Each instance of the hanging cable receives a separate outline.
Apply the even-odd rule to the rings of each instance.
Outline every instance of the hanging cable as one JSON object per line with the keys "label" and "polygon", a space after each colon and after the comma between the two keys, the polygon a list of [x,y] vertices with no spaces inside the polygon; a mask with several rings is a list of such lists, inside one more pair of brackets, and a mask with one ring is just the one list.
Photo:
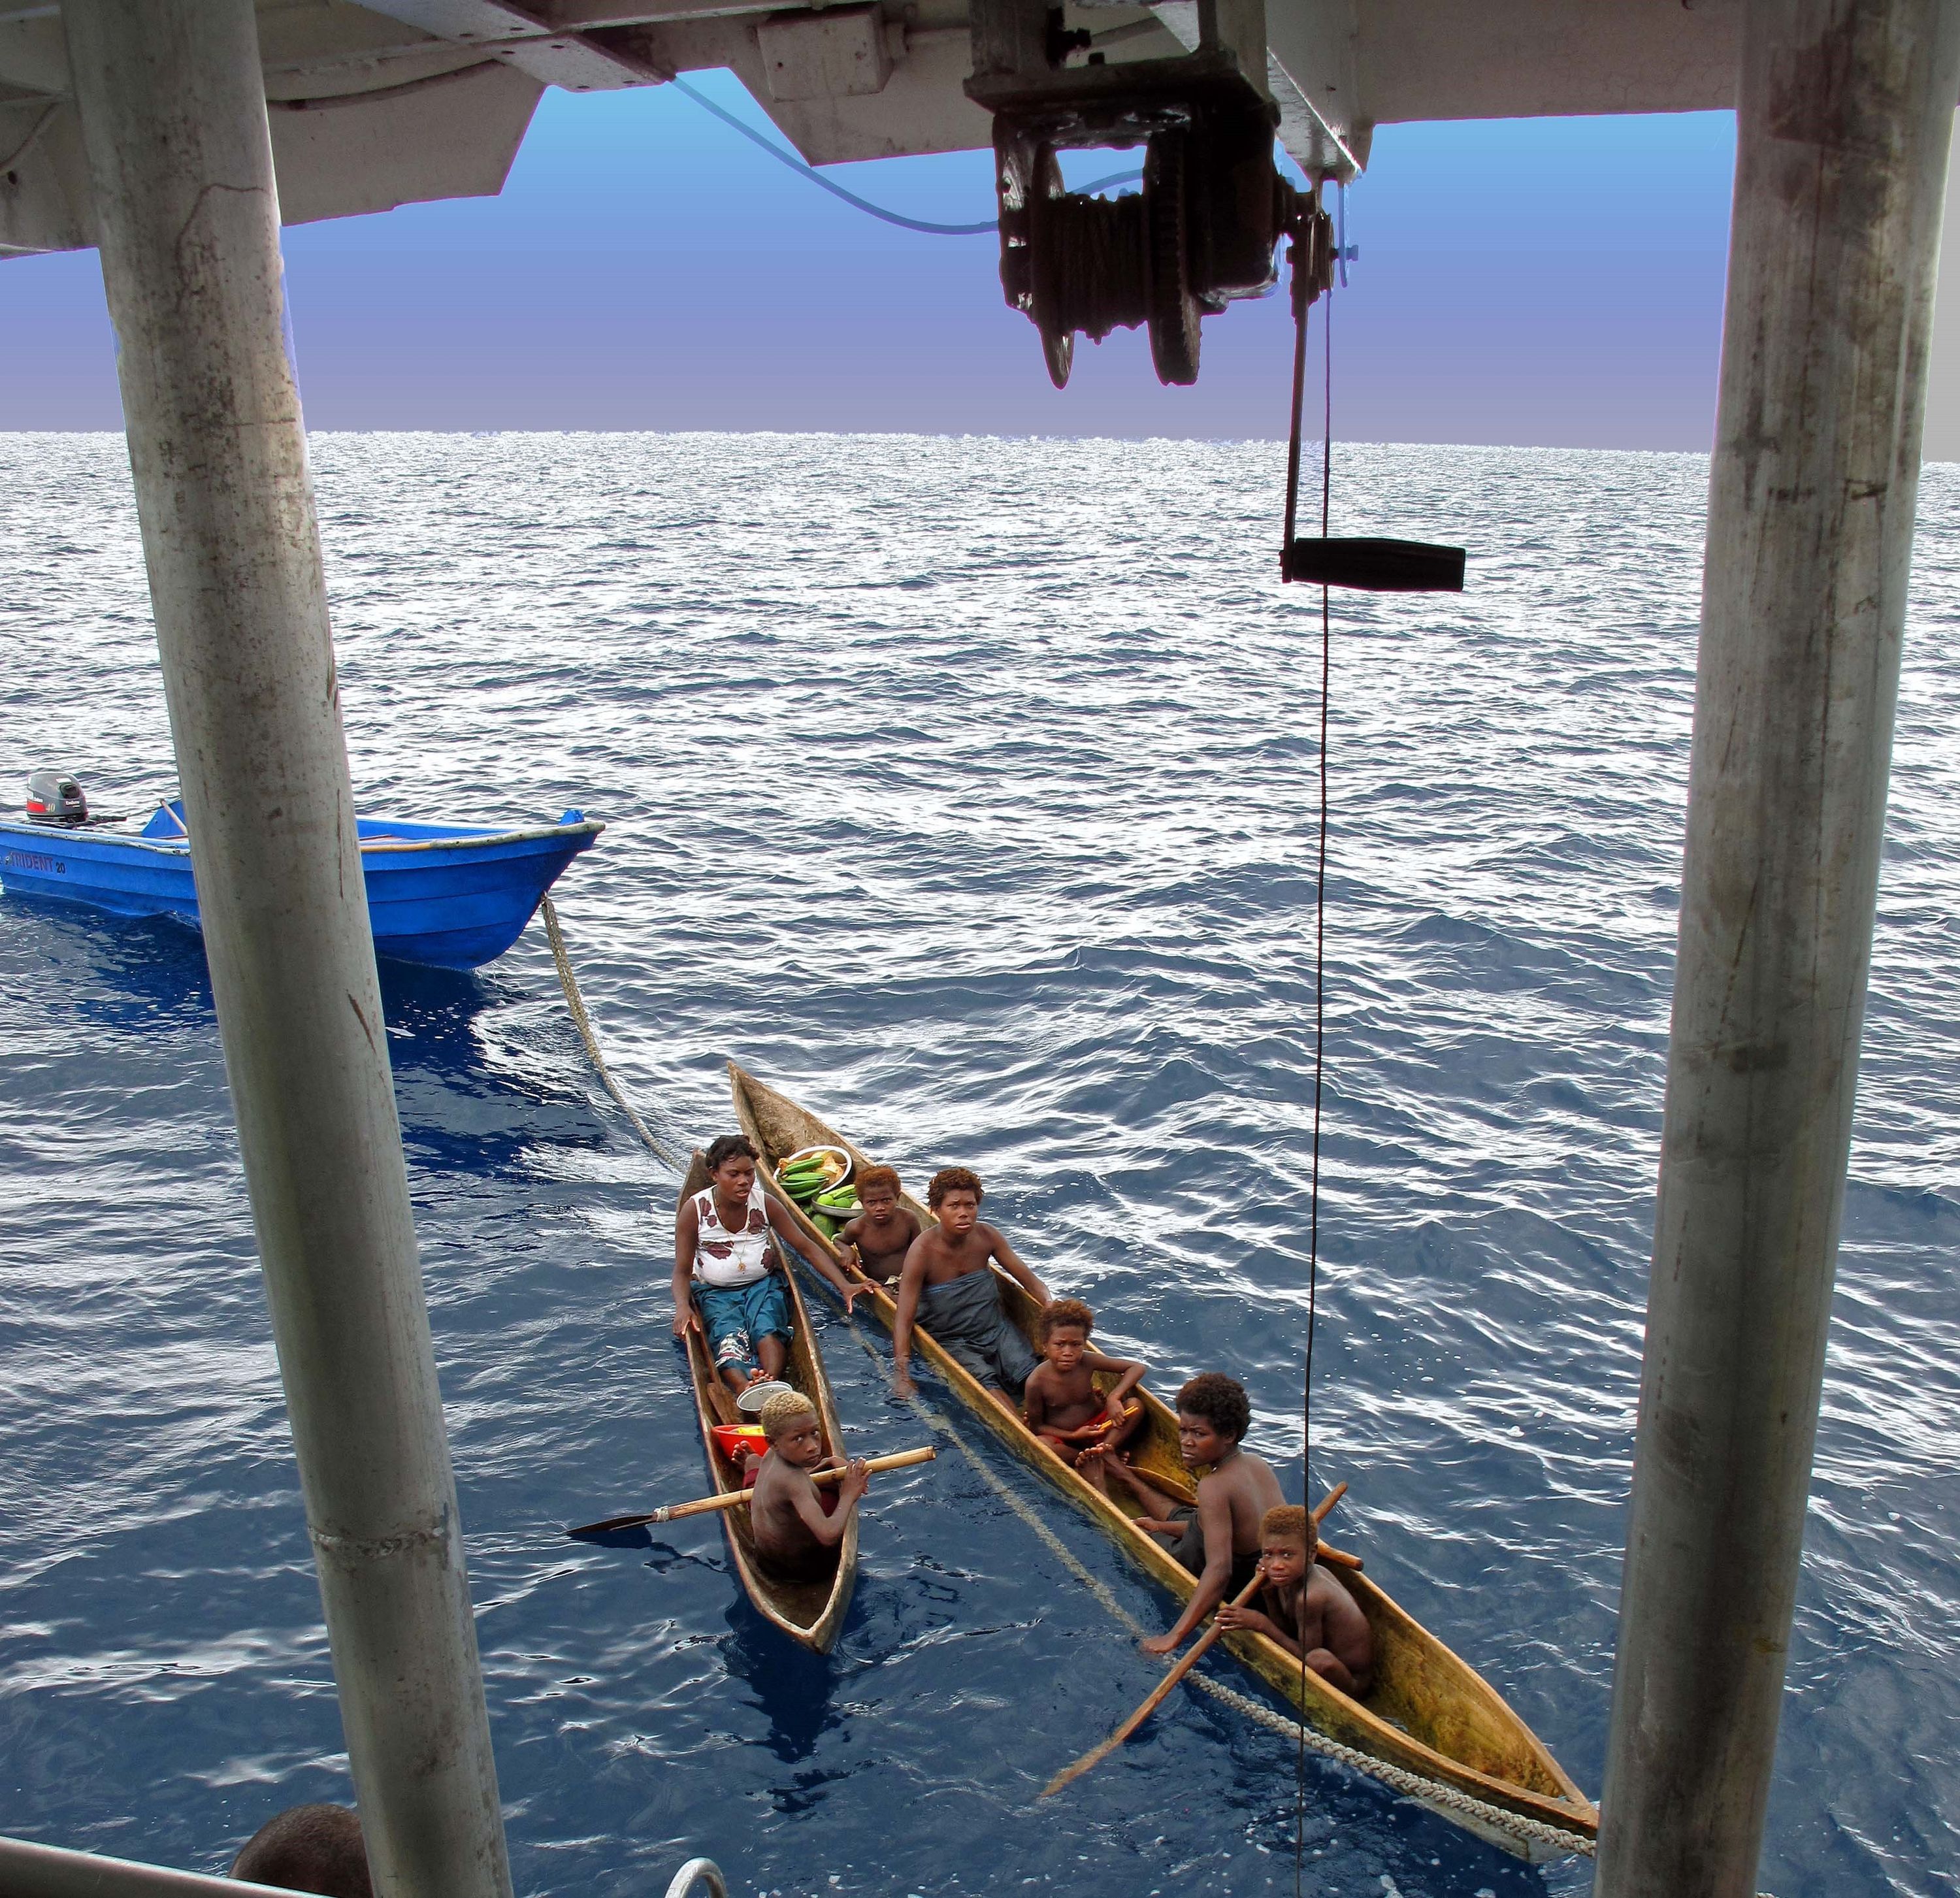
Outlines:
{"label": "hanging cable", "polygon": [[[670,81],[678,91],[798,174],[861,211],[894,225],[928,234],[955,236],[991,234],[998,231],[998,217],[974,223],[950,224],[918,219],[880,206],[846,189],[784,149],[679,77]],[[1125,183],[1141,183],[1143,174],[1138,169],[1109,176],[1081,188],[1083,195],[1090,195]]]}
{"label": "hanging cable", "polygon": [[[1322,635],[1314,953],[1315,988],[1314,1080],[1310,1177],[1309,1307],[1303,1391],[1303,1489],[1306,1507],[1311,1505],[1311,1417],[1312,1355],[1316,1318],[1319,1174],[1323,1097],[1325,1006],[1325,913],[1328,815],[1328,736],[1331,654],[1331,594],[1328,584],[1322,582]],[[1309,310],[1316,298],[1308,266],[1311,253],[1297,236],[1293,244],[1293,293],[1296,321],[1285,517],[1285,548],[1293,547],[1297,522]],[[1327,540],[1331,507],[1332,365],[1331,282],[1323,323],[1323,420],[1320,512],[1320,538]],[[1312,212],[1317,218],[1320,206],[1317,188]]]}
{"label": "hanging cable", "polygon": [[268,112],[308,113],[388,102],[434,90],[502,65],[502,61],[493,57],[471,62],[445,72],[364,90],[292,99],[267,99]]}
{"label": "hanging cable", "polygon": [[[1317,853],[1315,890],[1314,984],[1315,987],[1314,1075],[1309,1193],[1309,1241],[1308,1320],[1302,1386],[1303,1506],[1311,1508],[1312,1361],[1316,1325],[1320,1164],[1324,1076],[1325,887],[1328,821],[1328,748],[1331,673],[1331,603],[1329,587],[1322,583]],[[1282,573],[1289,577],[1296,536],[1302,453],[1309,312],[1322,280],[1328,298],[1323,323],[1323,414],[1320,534],[1323,543],[1328,537],[1331,505],[1332,373],[1332,302],[1335,277],[1316,248],[1328,241],[1320,187],[1316,186],[1309,212],[1293,239],[1290,250],[1295,330]],[[1303,1898],[1306,1740],[1302,1721],[1296,1759],[1295,1898]],[[1305,1704],[1307,1662],[1303,1647],[1300,1656],[1300,1701]]]}
{"label": "hanging cable", "polygon": [[[1316,884],[1314,1081],[1310,1181],[1309,1308],[1303,1380],[1303,1495],[1310,1500],[1311,1412],[1313,1353],[1317,1310],[1318,1232],[1324,1070],[1325,893],[1328,826],[1328,742],[1331,673],[1331,607],[1329,586],[1323,581],[1321,590],[1322,639],[1318,777],[1318,849]],[[1323,315],[1323,420],[1321,518],[1321,538],[1328,538],[1331,496],[1332,378],[1332,296],[1330,290]]]}
{"label": "hanging cable", "polygon": [[1291,403],[1282,561],[1283,576],[1296,535],[1307,331],[1309,275],[1304,266],[1300,237],[1297,234],[1290,241],[1291,285],[1296,330],[1293,362]]}

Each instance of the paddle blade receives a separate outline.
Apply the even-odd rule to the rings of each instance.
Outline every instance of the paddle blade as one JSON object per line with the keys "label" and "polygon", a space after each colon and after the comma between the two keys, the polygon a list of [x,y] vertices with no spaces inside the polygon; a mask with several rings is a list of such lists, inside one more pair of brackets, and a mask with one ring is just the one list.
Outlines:
{"label": "paddle blade", "polygon": [[568,1533],[590,1545],[608,1548],[640,1549],[654,1546],[649,1530],[641,1526],[592,1533],[569,1530]]}
{"label": "paddle blade", "polygon": [[[1104,1743],[1055,1776],[1042,1796],[1045,1797],[1090,1770],[1132,1736],[1225,1632],[1215,1618],[1210,1626],[1181,1659],[1171,1667],[1163,1680]],[[1263,1567],[1257,1569],[1231,1603],[1235,1607],[1243,1607],[1264,1584]]]}
{"label": "paddle blade", "polygon": [[1466,555],[1462,548],[1385,538],[1317,539],[1296,539],[1281,556],[1284,580],[1364,590],[1391,591],[1461,591],[1463,588]]}
{"label": "paddle blade", "polygon": [[[620,1516],[581,1526],[568,1527],[563,1532],[568,1537],[590,1540],[642,1528],[644,1525],[659,1519],[659,1512]],[[616,1546],[639,1546],[637,1543]]]}
{"label": "paddle blade", "polygon": [[1070,1766],[1058,1772],[1044,1788],[1041,1798],[1050,1797],[1093,1769],[1115,1750],[1126,1736],[1120,1732],[1102,1742]]}

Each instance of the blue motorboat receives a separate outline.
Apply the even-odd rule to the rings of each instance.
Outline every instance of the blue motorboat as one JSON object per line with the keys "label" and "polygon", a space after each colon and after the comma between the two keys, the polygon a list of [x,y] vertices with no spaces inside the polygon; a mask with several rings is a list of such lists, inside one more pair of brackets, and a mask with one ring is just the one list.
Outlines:
{"label": "blue motorboat", "polygon": [[[509,949],[571,859],[590,847],[604,826],[573,808],[554,824],[516,829],[361,818],[358,824],[369,912],[378,956],[457,970],[478,967]],[[73,779],[36,772],[25,819],[0,817],[0,887],[9,895],[65,900],[129,916],[171,916],[197,925],[200,917],[182,801],[164,801],[139,832],[91,820]]]}

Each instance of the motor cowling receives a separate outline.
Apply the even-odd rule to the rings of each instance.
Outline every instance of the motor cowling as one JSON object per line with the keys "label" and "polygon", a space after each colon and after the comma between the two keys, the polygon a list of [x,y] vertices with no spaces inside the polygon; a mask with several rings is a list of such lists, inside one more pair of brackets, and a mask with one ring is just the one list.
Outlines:
{"label": "motor cowling", "polygon": [[25,807],[27,817],[33,821],[58,824],[81,824],[88,820],[87,798],[78,779],[65,773],[46,769],[33,770],[29,776]]}

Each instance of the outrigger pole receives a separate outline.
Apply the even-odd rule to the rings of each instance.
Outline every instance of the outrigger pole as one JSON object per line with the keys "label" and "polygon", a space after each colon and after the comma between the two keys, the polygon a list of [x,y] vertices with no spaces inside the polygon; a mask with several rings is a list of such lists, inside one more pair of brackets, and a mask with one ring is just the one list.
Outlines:
{"label": "outrigger pole", "polygon": [[1710,507],[1675,989],[1647,1330],[1597,1882],[1599,1898],[1743,1898],[1754,1893],[1792,1627],[1844,1187],[1876,900],[1918,476],[1935,263],[1960,65],[1960,7],[1950,0],[1748,0],[1744,25],[1732,245]]}
{"label": "outrigger pole", "polygon": [[279,215],[252,0],[65,0],[62,12],[89,165],[142,537],[218,1021],[369,1859],[380,1898],[509,1898],[510,1881],[457,1508],[412,1223],[365,896],[301,407],[283,336]]}

